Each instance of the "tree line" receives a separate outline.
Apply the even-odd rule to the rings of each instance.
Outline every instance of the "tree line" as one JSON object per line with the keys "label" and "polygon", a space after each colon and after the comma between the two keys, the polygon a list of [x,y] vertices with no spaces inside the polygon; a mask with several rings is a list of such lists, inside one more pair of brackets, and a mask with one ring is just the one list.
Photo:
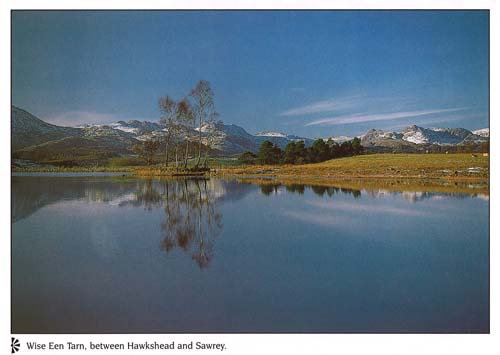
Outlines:
{"label": "tree line", "polygon": [[[207,166],[208,155],[214,144],[215,139],[218,114],[215,110],[214,99],[214,93],[208,81],[200,80],[187,96],[176,101],[169,95],[160,97],[158,103],[161,116],[159,122],[163,129],[163,134],[159,136],[153,136],[132,146],[133,151],[145,160],[148,165],[152,164],[155,156],[161,147],[163,149],[164,163],[167,167],[170,161],[175,161],[176,170],[180,167],[187,169],[189,157],[194,155],[196,161],[193,169],[197,170]],[[202,154],[204,160],[202,164]]]}
{"label": "tree line", "polygon": [[284,150],[280,149],[276,144],[268,140],[264,141],[260,146],[257,154],[250,152],[246,152],[240,155],[239,162],[246,164],[300,164],[317,163],[332,159],[343,157],[348,157],[362,154],[364,150],[361,144],[361,140],[357,137],[351,140],[343,142],[339,144],[331,139],[326,141],[322,139],[317,139],[310,147],[306,147],[304,141],[296,141],[288,143]]}

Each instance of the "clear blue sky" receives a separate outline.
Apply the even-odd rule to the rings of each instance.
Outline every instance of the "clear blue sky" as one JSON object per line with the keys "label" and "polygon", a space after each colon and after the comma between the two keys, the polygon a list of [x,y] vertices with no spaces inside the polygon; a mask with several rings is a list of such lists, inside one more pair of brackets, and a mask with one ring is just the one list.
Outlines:
{"label": "clear blue sky", "polygon": [[159,96],[168,94],[178,98],[186,95],[199,79],[209,80],[215,93],[216,108],[224,122],[240,125],[253,133],[266,130],[279,131],[312,137],[359,134],[371,128],[399,129],[413,123],[429,127],[461,127],[476,129],[488,126],[489,81],[489,16],[487,11],[355,11],[261,12],[257,11],[225,12],[14,12],[12,18],[12,103],[50,122],[72,126],[82,122],[110,122],[122,119],[158,120],[157,103]]}

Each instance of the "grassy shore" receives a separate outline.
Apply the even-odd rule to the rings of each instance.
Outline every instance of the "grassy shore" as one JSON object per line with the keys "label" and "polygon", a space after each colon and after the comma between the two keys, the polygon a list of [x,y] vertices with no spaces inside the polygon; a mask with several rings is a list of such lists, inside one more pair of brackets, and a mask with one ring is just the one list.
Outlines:
{"label": "grassy shore", "polygon": [[[279,184],[287,186],[303,185],[312,186],[323,186],[356,189],[405,191],[475,193],[489,194],[489,157],[478,154],[474,155],[468,154],[373,154],[332,160],[317,164],[295,165],[236,165],[233,158],[229,163],[215,159],[210,160],[210,171],[198,173],[198,174],[260,185],[275,185]],[[173,166],[154,165],[156,166],[93,167],[53,168],[16,168],[12,172],[122,172],[142,177],[171,177],[196,175],[190,169],[177,169]]]}
{"label": "grassy shore", "polygon": [[474,193],[489,194],[489,157],[478,154],[474,155],[467,154],[374,154],[332,160],[317,164],[270,166],[251,166],[228,169],[221,169],[216,172],[217,176],[249,183],[264,185],[280,184],[287,186],[299,185],[316,186],[325,186],[352,189],[403,191],[438,192],[449,193]]}
{"label": "grassy shore", "polygon": [[12,170],[13,173],[35,172],[46,173],[71,173],[90,172],[88,173],[97,172],[121,172],[134,173],[136,167],[117,167],[105,166],[93,167],[83,166],[69,167],[47,166],[41,166],[39,167],[13,167]]}
{"label": "grassy shore", "polygon": [[[237,176],[295,178],[348,179],[377,179],[381,178],[400,179],[408,178],[413,179],[479,180],[489,180],[489,157],[477,154],[373,154],[331,160],[316,164],[294,165],[241,165],[222,163],[218,160],[211,160],[209,165],[211,169],[203,174],[215,176]],[[177,169],[173,166],[166,167],[160,164],[152,166],[121,166],[77,167],[43,167],[13,168],[13,172],[126,172],[143,176],[165,176],[194,174],[193,170],[187,169]]]}
{"label": "grassy shore", "polygon": [[282,165],[276,166],[256,165],[250,166],[218,169],[215,174],[220,175],[249,176],[293,178],[312,178],[316,177],[331,178],[348,178],[352,179],[371,178],[389,178],[432,179],[436,178],[454,180],[484,180],[489,178],[489,157],[478,154],[474,155],[470,154],[373,154],[337,159],[315,164],[297,165]]}

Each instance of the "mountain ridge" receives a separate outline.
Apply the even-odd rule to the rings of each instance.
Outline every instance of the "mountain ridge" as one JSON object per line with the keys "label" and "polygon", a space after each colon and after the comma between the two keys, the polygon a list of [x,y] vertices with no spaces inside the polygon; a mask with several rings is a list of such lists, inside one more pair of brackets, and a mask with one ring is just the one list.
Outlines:
{"label": "mountain ridge", "polygon": [[[57,151],[68,149],[83,149],[88,154],[92,154],[93,150],[97,150],[111,156],[133,154],[130,147],[138,142],[161,136],[166,128],[154,122],[132,120],[128,121],[119,121],[107,124],[86,124],[75,127],[66,127],[54,125],[46,122],[25,110],[12,105],[11,127],[12,151],[19,156],[28,157],[35,155],[41,151],[48,153],[52,150]],[[426,128],[415,125],[411,125],[400,131],[388,131],[372,129],[359,137],[363,146],[368,149],[378,148],[409,151],[418,150],[423,147],[436,145],[445,146],[452,146],[484,143],[489,141],[489,128],[472,131],[462,128]],[[256,152],[261,144],[267,139],[283,149],[291,142],[304,141],[306,146],[312,145],[313,139],[277,132],[268,131],[251,134],[242,127],[232,124],[219,123],[215,126],[216,136],[214,147],[215,154],[224,155],[234,155],[249,151]],[[331,139],[340,144],[351,137],[341,136],[322,139],[326,140]],[[203,140],[206,133],[207,127],[202,127]],[[197,137],[199,130],[195,129]]]}
{"label": "mountain ridge", "polygon": [[48,123],[42,120],[25,110],[15,106],[11,106],[11,135],[12,139],[11,146],[13,151],[23,148],[43,143],[48,141],[60,139],[69,136],[78,136],[84,133],[76,128],[59,126]]}

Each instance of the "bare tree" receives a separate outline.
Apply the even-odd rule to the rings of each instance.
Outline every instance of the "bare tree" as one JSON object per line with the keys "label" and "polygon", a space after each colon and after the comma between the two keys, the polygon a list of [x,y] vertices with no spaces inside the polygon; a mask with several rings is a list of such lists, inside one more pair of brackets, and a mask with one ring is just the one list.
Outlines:
{"label": "bare tree", "polygon": [[173,141],[175,152],[175,167],[177,171],[179,167],[179,147],[182,142],[182,136],[181,138],[182,130],[182,126],[178,121],[177,124],[172,128],[175,130],[173,134]]}
{"label": "bare tree", "polygon": [[185,98],[178,103],[176,109],[177,120],[182,126],[185,137],[185,148],[184,169],[188,168],[187,167],[188,158],[189,152],[189,142],[190,140],[194,122],[194,114],[190,104],[188,100]]}
{"label": "bare tree", "polygon": [[175,134],[176,128],[176,117],[177,119],[176,110],[176,104],[174,100],[168,96],[164,96],[159,99],[159,108],[161,113],[160,124],[165,127],[163,137],[165,145],[165,166],[168,166],[169,158],[169,148],[171,141]]}
{"label": "bare tree", "polygon": [[204,127],[210,129],[210,124],[214,125],[217,114],[215,110],[213,98],[215,97],[208,81],[200,80],[196,86],[191,92],[190,95],[193,99],[194,103],[194,107],[193,109],[196,123],[198,126],[198,154],[195,166],[198,167],[201,159],[202,139],[203,131]]}
{"label": "bare tree", "polygon": [[146,161],[147,165],[151,165],[155,154],[158,150],[160,145],[158,141],[155,139],[151,139],[143,141],[139,143],[134,145],[132,148],[133,151]]}
{"label": "bare tree", "polygon": [[204,133],[205,133],[205,144],[207,148],[205,152],[204,167],[207,168],[208,164],[208,158],[209,152],[216,146],[214,145],[224,137],[220,136],[223,134],[220,128],[222,127],[223,123],[222,121],[215,121],[217,115],[214,115],[211,119],[207,125],[208,126]]}

